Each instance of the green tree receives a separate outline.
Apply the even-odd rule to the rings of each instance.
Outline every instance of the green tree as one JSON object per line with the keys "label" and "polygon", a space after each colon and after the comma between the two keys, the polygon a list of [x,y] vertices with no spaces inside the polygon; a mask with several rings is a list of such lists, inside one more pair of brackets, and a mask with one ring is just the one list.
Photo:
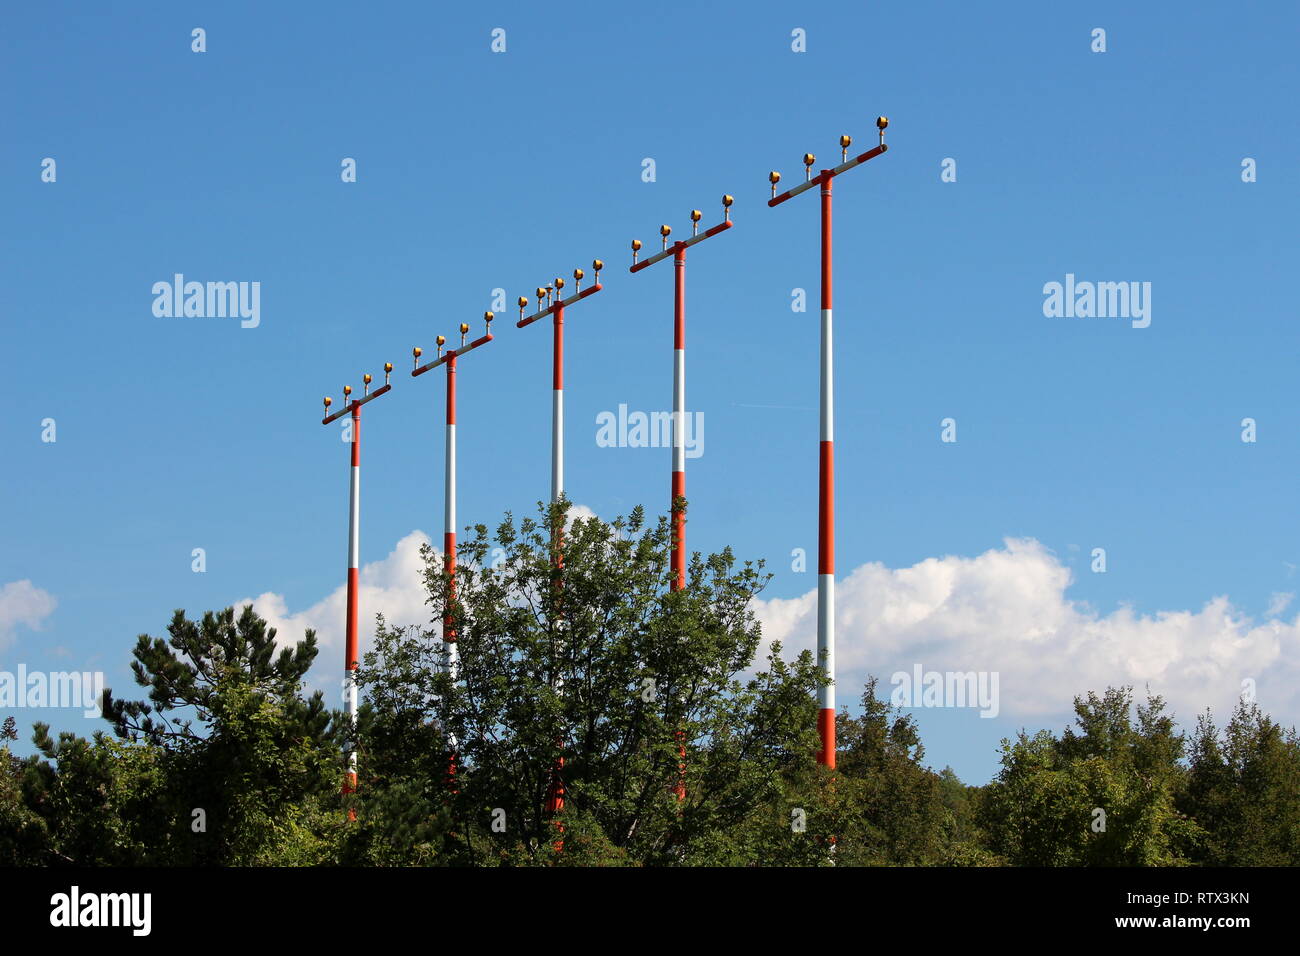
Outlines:
{"label": "green tree", "polygon": [[981,822],[988,833],[992,850],[1014,865],[1173,865],[1186,862],[1204,835],[1200,827],[1174,807],[1186,773],[1179,762],[1186,744],[1158,696],[1137,707],[1137,721],[1132,720],[1132,689],[1125,687],[1074,699],[1077,730],[1068,727],[1059,739],[1044,730],[1031,737],[1022,732],[1015,743],[1003,740],[1002,769],[981,800]]}
{"label": "green tree", "polygon": [[0,865],[48,865],[54,861],[49,831],[44,819],[30,809],[24,792],[25,762],[11,754],[9,743],[19,738],[13,716],[7,716],[0,728]]}
{"label": "green tree", "polygon": [[[453,595],[442,555],[426,552],[426,582],[434,628],[391,628],[381,622],[376,650],[366,657],[361,679],[368,695],[359,730],[367,777],[362,796],[362,815],[398,787],[421,808],[417,824],[426,827],[428,860],[487,863],[636,864],[738,862],[744,847],[717,837],[750,822],[774,835],[789,831],[788,823],[769,814],[791,773],[810,767],[816,745],[814,692],[821,679],[809,653],[786,664],[775,647],[762,671],[753,672],[761,635],[749,605],[766,581],[760,565],[738,564],[730,552],[692,559],[684,590],[669,590],[667,520],[646,528],[641,510],[608,524],[595,518],[574,520],[562,536],[562,562],[552,544],[568,515],[565,501],[518,525],[507,515],[492,537],[482,525],[460,547]],[[438,624],[448,612],[454,617],[460,679],[447,675]],[[563,782],[565,806],[554,818],[547,810],[548,792],[556,778]],[[453,748],[458,762],[454,795],[447,781]]]}
{"label": "green tree", "polygon": [[947,817],[939,778],[923,764],[925,752],[915,720],[876,695],[877,679],[873,676],[868,679],[861,699],[862,715],[851,718],[846,710],[837,715],[837,775],[848,803],[849,825],[837,838],[837,864],[885,865],[913,865],[936,862],[943,846],[943,826]]}
{"label": "green tree", "polygon": [[53,739],[46,724],[37,722],[32,739],[39,753],[25,760],[22,785],[25,805],[40,818],[48,837],[46,864],[73,864],[81,866],[131,866],[165,861],[170,836],[155,810],[166,786],[161,753],[157,748],[120,743],[98,731],[90,741],[65,731]]}
{"label": "green tree", "polygon": [[[328,838],[308,833],[322,822],[329,803],[342,825],[337,799],[331,799],[342,778],[339,732],[318,691],[308,698],[302,696],[304,677],[317,653],[315,633],[307,630],[304,640],[277,650],[276,633],[249,605],[236,619],[233,608],[206,613],[198,623],[176,610],[166,639],[139,635],[131,668],[138,684],[149,689],[148,701],[117,700],[105,692],[104,715],[123,742],[151,749],[165,777],[150,811],[166,830],[167,838],[154,848],[156,862],[217,865],[275,862],[281,846],[296,863],[327,852]],[[63,773],[63,745],[46,755],[57,760]]]}
{"label": "green tree", "polygon": [[1198,717],[1198,725],[1192,741],[1189,778],[1179,806],[1210,833],[1197,859],[1207,865],[1295,865],[1300,862],[1300,745],[1294,728],[1286,730],[1260,711],[1255,703],[1241,700],[1221,737],[1208,711]]}

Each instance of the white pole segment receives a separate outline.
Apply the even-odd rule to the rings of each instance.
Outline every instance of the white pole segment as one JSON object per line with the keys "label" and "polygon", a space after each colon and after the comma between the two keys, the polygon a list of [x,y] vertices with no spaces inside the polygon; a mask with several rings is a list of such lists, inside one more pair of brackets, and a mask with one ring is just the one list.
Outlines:
{"label": "white pole segment", "polygon": [[685,472],[685,440],[684,436],[685,424],[685,361],[684,348],[674,350],[674,402],[673,425],[673,472]]}
{"label": "white pole segment", "polygon": [[563,472],[563,449],[564,435],[563,388],[555,388],[553,392],[553,414],[552,418],[553,428],[551,501],[558,501],[564,491]]}

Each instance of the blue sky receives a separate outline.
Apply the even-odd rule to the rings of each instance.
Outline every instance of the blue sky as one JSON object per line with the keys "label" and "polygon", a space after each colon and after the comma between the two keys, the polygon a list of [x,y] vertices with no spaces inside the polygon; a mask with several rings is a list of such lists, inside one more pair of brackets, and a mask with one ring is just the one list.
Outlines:
{"label": "blue sky", "polygon": [[[161,633],[176,606],[192,612],[274,594],[287,622],[325,620],[346,566],[347,446],[320,424],[320,398],[393,361],[395,389],[364,412],[362,561],[395,594],[403,538],[442,533],[442,384],[408,378],[410,349],[481,315],[499,286],[510,299],[601,256],[606,289],[568,315],[566,480],[571,498],[605,516],[667,505],[669,451],[596,446],[596,415],[613,409],[666,410],[671,400],[671,269],[628,275],[631,237],[654,249],[661,221],[685,233],[693,206],[716,222],[722,192],[735,194],[735,228],[689,254],[687,404],[705,415],[705,454],[687,464],[691,547],[770,559],[772,633],[797,645],[807,634],[814,573],[791,571],[790,550],[816,548],[817,216],[815,196],[766,209],[768,169],[797,182],[803,151],[833,163],[843,131],[870,146],[877,113],[890,115],[889,153],[836,183],[838,570],[862,589],[842,597],[840,702],[856,699],[861,675],[912,668],[1000,671],[1001,714],[982,720],[972,708],[917,709],[930,763],[982,783],[995,771],[997,741],[1020,727],[1061,726],[1073,692],[1136,681],[1171,697],[1179,717],[1233,700],[1240,680],[1256,680],[1263,709],[1295,723],[1297,509],[1300,409],[1294,395],[1296,164],[1296,11],[1291,5],[786,4],[690,5],[251,4],[12,7],[4,14],[0,151],[0,354],[5,380],[6,516],[0,585],[0,669],[95,669],[133,695],[127,663],[137,633]],[[500,321],[491,347],[465,360],[459,386],[461,524],[527,511],[549,492],[549,333]],[[177,273],[196,280],[261,282],[261,322],[154,317],[152,285]],[[1043,286],[1070,273],[1082,280],[1151,282],[1151,320],[1045,318]],[[27,711],[18,720],[89,732],[76,711]],[[322,652],[318,680],[336,679],[337,643]],[[807,289],[810,311],[791,312],[792,289]],[[340,181],[342,158],[357,160],[357,183]],[[940,421],[955,418],[958,441],[940,441]],[[1089,570],[1095,547],[1107,550],[1106,574]],[[191,52],[192,28],[206,29],[207,52]],[[56,159],[57,182],[41,182],[43,158]],[[492,29],[506,30],[506,52],[491,52]],[[957,182],[940,181],[944,159],[956,160]],[[1256,420],[1257,441],[1242,442],[1242,419]],[[40,440],[45,418],[57,421],[57,442]],[[1257,161],[1257,182],[1242,182],[1244,158]],[[202,547],[208,570],[193,573],[191,550]],[[792,30],[806,30],[806,52],[792,51]],[[1092,52],[1094,28],[1106,30],[1106,52]]]}

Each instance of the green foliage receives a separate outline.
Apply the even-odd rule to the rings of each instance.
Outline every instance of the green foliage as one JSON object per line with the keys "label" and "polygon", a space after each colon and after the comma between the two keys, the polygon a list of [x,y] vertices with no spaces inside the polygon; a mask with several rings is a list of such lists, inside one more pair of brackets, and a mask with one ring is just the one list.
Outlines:
{"label": "green foliage", "polygon": [[924,750],[915,721],[876,697],[876,679],[870,677],[861,700],[862,716],[853,719],[843,712],[837,718],[838,771],[851,785],[853,811],[850,828],[837,849],[837,862],[866,865],[877,864],[914,865],[938,862],[943,844],[943,825],[947,818],[939,778],[923,765]]}
{"label": "green foliage", "polygon": [[1240,701],[1221,737],[1208,713],[1201,715],[1192,741],[1189,780],[1179,807],[1210,833],[1202,850],[1194,855],[1198,863],[1227,866],[1268,866],[1295,865],[1300,858],[1300,745],[1294,728],[1286,731],[1261,712],[1255,702]]}
{"label": "green foliage", "polygon": [[[441,554],[424,552],[430,627],[392,627],[382,618],[360,676],[365,695],[355,728],[302,688],[317,651],[314,633],[286,648],[250,607],[205,613],[196,623],[177,610],[164,638],[138,637],[131,668],[146,700],[103,699],[104,714],[115,733],[83,738],[34,725],[35,755],[19,760],[9,750],[18,733],[12,716],[0,724],[0,865],[714,866],[1295,865],[1300,859],[1300,741],[1251,704],[1241,703],[1222,732],[1205,713],[1188,741],[1155,696],[1134,708],[1130,687],[1075,699],[1075,726],[1003,740],[1001,772],[986,787],[966,787],[950,769],[931,771],[915,720],[878,697],[874,677],[865,686],[858,716],[837,715],[837,768],[816,765],[815,695],[823,678],[808,652],[786,662],[775,645],[765,655],[751,603],[767,581],[761,564],[739,563],[730,552],[692,558],[684,590],[670,590],[668,522],[647,527],[641,509],[613,523],[569,519],[563,502],[517,525],[508,514],[492,536],[482,525],[460,546],[454,584]],[[361,789],[343,800],[339,792],[347,749],[359,751]],[[458,672],[451,676],[440,625],[454,620]],[[553,786],[563,786],[563,810],[549,807]]]}
{"label": "green foliage", "polygon": [[[310,829],[322,830],[320,801],[342,778],[336,735],[319,693],[305,700],[301,695],[302,680],[316,653],[315,634],[276,654],[275,632],[247,606],[236,621],[233,608],[207,613],[198,624],[176,611],[166,640],[139,636],[132,667],[137,683],[150,689],[148,702],[117,700],[106,690],[102,708],[118,739],[97,732],[90,741],[65,732],[52,740],[45,725],[36,724],[33,740],[38,750],[6,783],[19,778],[25,807],[43,826],[47,859],[83,865],[231,865],[329,860],[324,838]],[[2,810],[6,842],[19,846],[34,839],[31,820]]]}
{"label": "green foliage", "polygon": [[982,821],[989,834],[990,849],[1014,865],[1075,865],[1150,866],[1183,864],[1204,836],[1202,828],[1174,807],[1187,771],[1179,763],[1185,744],[1158,696],[1137,707],[1137,721],[1132,720],[1132,688],[1111,689],[1100,697],[1093,693],[1075,700],[1077,731],[1068,727],[1059,739],[1044,730],[1031,737],[1022,732],[1015,743],[1003,740],[1002,770],[981,801]]}
{"label": "green foliage", "polygon": [[[363,753],[386,787],[419,788],[420,801],[444,804],[452,815],[443,852],[458,862],[559,864],[598,863],[667,864],[692,858],[697,843],[746,820],[780,793],[782,773],[810,764],[815,747],[813,694],[820,679],[808,653],[788,664],[775,648],[762,672],[751,674],[761,636],[749,606],[766,579],[758,566],[737,563],[729,551],[692,561],[684,590],[669,590],[667,521],[646,529],[640,510],[609,525],[595,518],[575,520],[563,536],[563,568],[553,560],[551,527],[563,527],[568,504],[559,504],[539,520],[504,521],[492,537],[482,525],[461,548],[453,597],[441,555],[428,551],[426,582],[433,619],[454,616],[459,656],[458,681],[446,675],[441,636],[420,630],[381,627],[375,652],[366,658],[361,677],[370,705],[360,727]],[[557,822],[547,810],[547,797],[561,759],[566,805]],[[459,764],[454,795],[445,782],[455,739]],[[676,799],[680,762],[685,764],[685,800]],[[556,854],[557,823],[564,827],[563,852]]]}
{"label": "green foliage", "polygon": [[46,865],[54,861],[49,830],[44,819],[30,808],[23,787],[25,763],[10,753],[9,742],[17,739],[16,720],[8,715],[0,728],[0,865]]}

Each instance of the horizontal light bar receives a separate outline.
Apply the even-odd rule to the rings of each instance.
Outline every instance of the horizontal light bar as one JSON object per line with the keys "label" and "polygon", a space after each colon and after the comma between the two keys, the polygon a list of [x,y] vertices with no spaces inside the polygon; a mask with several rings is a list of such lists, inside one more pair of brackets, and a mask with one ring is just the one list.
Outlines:
{"label": "horizontal light bar", "polygon": [[557,308],[562,306],[566,307],[584,298],[601,290],[603,286],[598,282],[586,290],[581,291],[566,299],[557,301],[545,309],[516,322],[517,328],[522,328],[552,313]]}
{"label": "horizontal light bar", "polygon": [[773,207],[808,190],[819,184],[823,177],[832,178],[887,151],[888,147],[885,143],[880,145],[817,176],[806,182],[771,199],[767,203],[769,207]]}
{"label": "horizontal light bar", "polygon": [[687,240],[681,240],[671,243],[668,248],[653,256],[639,262],[630,267],[630,272],[635,273],[653,264],[666,258],[674,253],[678,247],[685,248],[728,229],[734,224],[728,219],[703,233],[693,236]]}
{"label": "horizontal light bar", "polygon": [[464,355],[470,351],[493,340],[493,335],[489,333],[461,348],[448,350],[439,358],[412,371],[411,375],[415,377],[420,375],[444,364],[452,357]]}
{"label": "horizontal light bar", "polygon": [[392,388],[391,384],[385,384],[385,385],[367,395],[360,399],[349,399],[340,410],[322,420],[322,424],[328,424],[340,418],[345,414],[350,413],[353,407],[359,407],[387,392]]}

